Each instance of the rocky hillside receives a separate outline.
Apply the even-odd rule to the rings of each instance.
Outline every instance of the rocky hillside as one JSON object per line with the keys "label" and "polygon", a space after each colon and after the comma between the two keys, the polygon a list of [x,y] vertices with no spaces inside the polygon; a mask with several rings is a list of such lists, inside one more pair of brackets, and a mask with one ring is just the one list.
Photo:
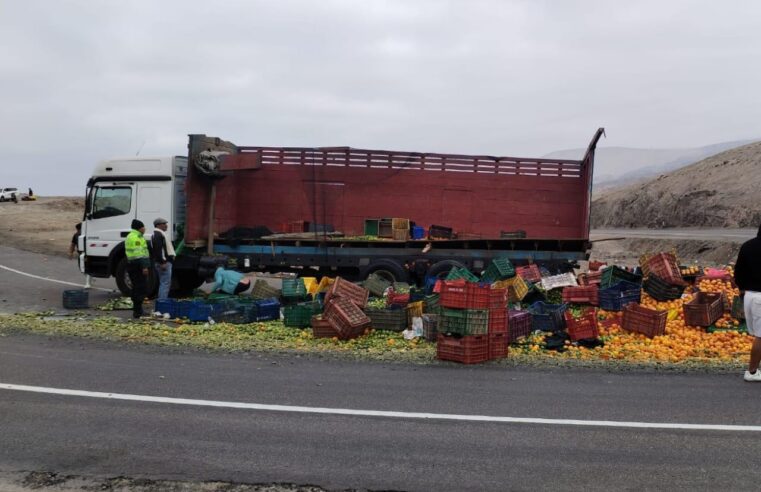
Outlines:
{"label": "rocky hillside", "polygon": [[761,142],[756,142],[715,155],[696,163],[662,175],[655,179],[602,193],[593,201],[591,221],[593,228],[614,227],[645,227],[654,228],[677,227],[757,227],[761,220]]}

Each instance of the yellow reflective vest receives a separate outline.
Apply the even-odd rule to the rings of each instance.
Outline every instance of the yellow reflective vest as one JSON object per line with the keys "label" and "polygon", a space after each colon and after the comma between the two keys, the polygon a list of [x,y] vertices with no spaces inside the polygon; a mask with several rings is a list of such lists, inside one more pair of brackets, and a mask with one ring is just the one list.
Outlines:
{"label": "yellow reflective vest", "polygon": [[149,261],[149,252],[147,242],[140,231],[134,230],[132,229],[125,240],[125,250],[128,261],[139,261],[144,262],[148,267]]}

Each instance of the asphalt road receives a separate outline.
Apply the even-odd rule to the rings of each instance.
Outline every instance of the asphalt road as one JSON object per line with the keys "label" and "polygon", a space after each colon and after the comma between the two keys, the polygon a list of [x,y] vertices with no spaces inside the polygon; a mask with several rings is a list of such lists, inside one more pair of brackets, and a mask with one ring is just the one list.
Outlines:
{"label": "asphalt road", "polygon": [[[359,488],[391,490],[524,490],[696,489],[757,490],[761,475],[752,458],[761,454],[761,433],[748,431],[685,430],[463,421],[284,412],[42,394],[0,389],[0,473],[39,470],[86,476],[120,476],[173,480],[316,484],[330,489]],[[662,423],[761,425],[761,413],[757,412],[761,386],[742,382],[740,375],[643,373],[525,369],[510,369],[489,365],[470,367],[446,364],[430,366],[352,362],[316,358],[259,354],[215,354],[110,344],[83,339],[51,338],[19,334],[0,337],[0,383],[116,393],[233,402],[445,414]],[[0,269],[0,297],[13,307],[7,311],[60,306],[60,291],[67,286],[45,282]],[[82,282],[73,263],[0,248],[0,264],[65,281]],[[99,290],[93,296],[108,296]]]}

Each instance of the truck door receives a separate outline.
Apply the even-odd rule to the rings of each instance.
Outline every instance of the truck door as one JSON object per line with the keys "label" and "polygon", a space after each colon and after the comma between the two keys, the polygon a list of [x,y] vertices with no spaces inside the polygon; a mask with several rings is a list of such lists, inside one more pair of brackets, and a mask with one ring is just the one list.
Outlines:
{"label": "truck door", "polygon": [[107,257],[115,245],[122,242],[130,230],[131,221],[135,216],[135,185],[131,183],[109,184],[95,185],[90,196],[91,201],[87,218],[86,235],[84,244],[87,255],[99,257]]}

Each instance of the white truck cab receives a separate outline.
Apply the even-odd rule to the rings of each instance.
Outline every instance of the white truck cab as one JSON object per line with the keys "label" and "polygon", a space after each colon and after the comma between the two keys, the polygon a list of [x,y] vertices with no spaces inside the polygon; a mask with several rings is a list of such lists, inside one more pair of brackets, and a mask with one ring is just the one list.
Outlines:
{"label": "white truck cab", "polygon": [[[88,182],[85,206],[85,216],[79,241],[81,271],[94,277],[104,278],[114,276],[120,289],[124,292],[129,291],[129,281],[126,272],[126,259],[123,242],[130,231],[132,219],[138,219],[145,224],[147,240],[153,232],[153,220],[160,217],[168,220],[168,233],[173,241],[179,240],[183,234],[185,206],[185,181],[187,174],[187,158],[180,156],[168,157],[138,157],[108,160],[99,163]],[[149,282],[149,289],[155,282],[152,277]]]}
{"label": "white truck cab", "polygon": [[0,188],[0,202],[5,201],[10,201],[16,199],[20,199],[21,195],[16,187],[6,187],[4,188]]}

